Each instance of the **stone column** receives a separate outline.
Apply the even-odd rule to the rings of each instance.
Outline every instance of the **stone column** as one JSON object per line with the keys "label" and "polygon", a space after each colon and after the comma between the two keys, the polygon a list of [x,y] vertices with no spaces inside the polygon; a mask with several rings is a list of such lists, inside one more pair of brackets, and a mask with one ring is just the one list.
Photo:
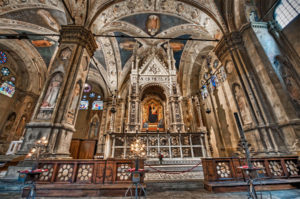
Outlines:
{"label": "stone column", "polygon": [[[249,106],[251,119],[252,119],[252,126],[244,126],[244,130],[248,135],[253,137],[253,143],[256,138],[257,151],[261,153],[276,152],[278,149],[276,144],[272,138],[272,134],[268,126],[271,121],[268,121],[268,118],[270,118],[269,114],[266,110],[266,106],[265,101],[260,93],[264,93],[262,90],[258,91],[262,86],[257,84],[259,82],[256,78],[256,71],[255,71],[258,66],[252,67],[252,57],[249,56],[248,52],[245,47],[246,41],[250,40],[256,37],[253,33],[251,29],[251,24],[247,24],[241,32],[232,32],[224,36],[224,37],[217,46],[215,50],[218,57],[222,62],[229,58],[233,61],[237,75],[236,82],[241,85],[243,92],[246,101]],[[260,49],[254,41],[252,44],[256,47],[256,54]],[[248,44],[248,49],[254,50]]]}
{"label": "stone column", "polygon": [[81,26],[71,25],[62,26],[60,40],[59,39],[60,45],[53,63],[49,71],[46,82],[37,104],[30,123],[26,127],[26,131],[24,141],[20,153],[22,154],[26,154],[36,140],[45,137],[48,141],[47,153],[49,157],[60,158],[65,158],[70,157],[69,149],[73,134],[75,131],[75,124],[78,112],[79,103],[86,79],[88,71],[88,66],[90,59],[97,47],[93,34],[88,30]]}

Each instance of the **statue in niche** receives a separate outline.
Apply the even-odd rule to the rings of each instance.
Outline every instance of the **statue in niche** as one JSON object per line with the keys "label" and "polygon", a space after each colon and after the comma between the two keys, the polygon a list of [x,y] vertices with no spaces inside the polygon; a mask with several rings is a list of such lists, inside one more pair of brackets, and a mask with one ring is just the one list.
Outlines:
{"label": "statue in niche", "polygon": [[90,124],[89,134],[88,137],[91,138],[97,138],[98,136],[99,126],[99,122],[97,118],[94,118]]}
{"label": "statue in niche", "polygon": [[248,125],[252,123],[251,115],[248,107],[243,93],[240,87],[240,85],[236,84],[233,89],[234,90],[234,94],[240,113],[243,123],[243,125]]}
{"label": "statue in niche", "polygon": [[70,57],[72,52],[70,48],[68,47],[65,48],[61,51],[59,56],[62,61],[68,60]]}
{"label": "statue in niche", "polygon": [[5,139],[10,135],[11,131],[12,128],[16,118],[16,113],[11,113],[8,117],[5,124],[4,125],[2,129],[1,135],[0,137],[3,139]]}
{"label": "statue in niche", "polygon": [[26,116],[23,115],[21,118],[16,131],[15,136],[17,136],[18,137],[23,135],[23,132],[26,124],[26,120],[27,120]]}
{"label": "statue in niche", "polygon": [[58,94],[61,86],[62,82],[63,79],[61,74],[56,74],[51,80],[49,85],[48,88],[47,92],[42,103],[41,108],[42,109],[53,109],[55,105]]}
{"label": "statue in niche", "polygon": [[160,20],[158,16],[156,15],[150,15],[148,18],[147,23],[146,21],[146,26],[148,33],[152,36],[154,36],[158,31],[160,27]]}
{"label": "statue in niche", "polygon": [[289,95],[294,103],[299,107],[300,107],[300,87],[298,83],[294,77],[293,78],[293,74],[291,70],[292,65],[291,64],[286,58],[280,55],[277,55],[274,62],[277,67],[283,81],[289,94]]}

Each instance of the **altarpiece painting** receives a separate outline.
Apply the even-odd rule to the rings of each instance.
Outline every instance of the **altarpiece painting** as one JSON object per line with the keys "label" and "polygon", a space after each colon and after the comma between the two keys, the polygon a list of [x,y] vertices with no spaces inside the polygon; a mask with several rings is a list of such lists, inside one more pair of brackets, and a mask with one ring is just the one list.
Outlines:
{"label": "altarpiece painting", "polygon": [[158,101],[154,99],[152,99],[143,104],[142,110],[143,126],[142,131],[147,131],[145,130],[152,131],[164,131],[164,119],[163,108],[162,104]]}

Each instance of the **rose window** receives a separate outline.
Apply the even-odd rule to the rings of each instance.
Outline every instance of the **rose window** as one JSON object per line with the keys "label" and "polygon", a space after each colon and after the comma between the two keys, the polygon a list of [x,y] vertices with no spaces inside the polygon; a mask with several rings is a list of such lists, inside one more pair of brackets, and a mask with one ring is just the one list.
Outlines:
{"label": "rose window", "polygon": [[283,175],[283,171],[282,167],[279,162],[275,161],[271,161],[269,162],[269,166],[271,173],[275,176],[281,176]]}
{"label": "rose window", "polygon": [[130,174],[130,172],[128,170],[130,169],[129,164],[120,164],[117,170],[117,175],[118,179],[122,181],[129,180]]}
{"label": "rose window", "polygon": [[91,179],[92,175],[93,167],[92,169],[91,165],[80,165],[79,170],[78,168],[78,172],[77,179],[81,181],[87,181]]}
{"label": "rose window", "polygon": [[299,169],[297,167],[296,163],[292,161],[286,161],[285,163],[287,170],[288,171],[290,175],[295,176],[299,175]]}
{"label": "rose window", "polygon": [[217,167],[216,165],[217,173],[221,178],[226,178],[230,177],[230,172],[231,174],[229,166],[227,162],[218,162]]}
{"label": "rose window", "polygon": [[70,181],[72,177],[73,171],[73,166],[70,164],[63,164],[65,165],[60,165],[60,170],[59,168],[57,177],[59,181]]}
{"label": "rose window", "polygon": [[43,165],[42,169],[48,169],[48,171],[42,172],[39,179],[41,181],[46,181],[50,180],[53,174],[53,165],[51,164],[46,164],[44,165]]}
{"label": "rose window", "polygon": [[8,76],[10,74],[10,70],[6,67],[2,67],[4,68],[1,68],[1,74],[4,76]]}

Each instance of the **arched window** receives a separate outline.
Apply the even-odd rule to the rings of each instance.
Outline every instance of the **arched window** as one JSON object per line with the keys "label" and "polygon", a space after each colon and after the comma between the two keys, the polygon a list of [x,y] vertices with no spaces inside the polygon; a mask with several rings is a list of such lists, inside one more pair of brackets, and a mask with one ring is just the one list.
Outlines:
{"label": "arched window", "polygon": [[7,63],[7,54],[2,51],[0,51],[0,94],[7,95],[5,96],[11,97],[14,95],[15,91],[15,81],[16,79],[14,73],[7,67],[9,66]]}
{"label": "arched window", "polygon": [[293,19],[299,15],[300,11],[300,1],[298,0],[281,0],[281,1],[276,8],[274,14],[275,19],[279,24],[281,27],[282,28],[283,28],[289,24]]}
{"label": "arched window", "polygon": [[101,98],[101,94],[94,89],[90,84],[86,83],[84,87],[83,94],[79,107],[80,110],[88,110],[90,107],[91,109],[92,110],[103,110],[103,102]]}

